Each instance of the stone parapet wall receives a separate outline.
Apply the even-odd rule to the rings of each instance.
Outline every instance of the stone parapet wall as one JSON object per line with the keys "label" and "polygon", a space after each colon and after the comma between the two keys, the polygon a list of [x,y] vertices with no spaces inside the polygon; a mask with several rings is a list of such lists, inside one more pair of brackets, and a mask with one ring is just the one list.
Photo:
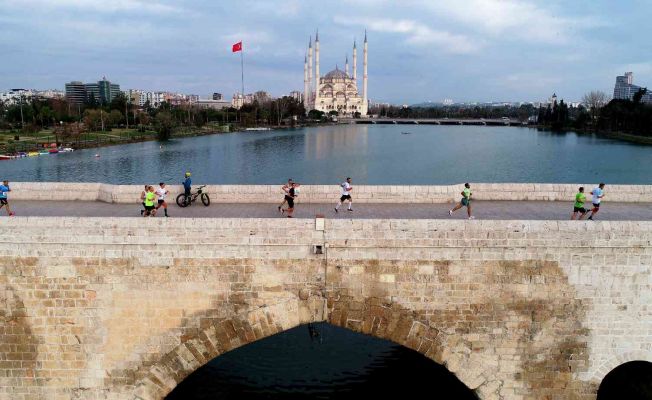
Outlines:
{"label": "stone parapet wall", "polygon": [[[137,203],[144,186],[138,185],[115,185],[95,183],[23,182],[11,183],[12,191],[11,198],[15,200],[85,200],[115,203]],[[587,197],[590,201],[590,190],[597,184],[557,184],[521,183],[517,184],[503,183],[472,183],[473,199],[480,200],[543,201],[573,201],[575,195],[579,186],[584,186]],[[385,186],[355,185],[352,194],[356,203],[449,203],[458,201],[464,184],[457,185],[419,186],[407,185],[403,186],[389,185]],[[209,193],[212,202],[221,203],[279,203],[283,196],[280,185],[208,185],[205,190]],[[652,202],[652,185],[607,185],[605,192],[605,201],[630,202]],[[339,198],[340,193],[338,185],[301,185],[298,201],[306,203],[330,203]],[[168,185],[172,199],[184,191],[180,185]]]}
{"label": "stone parapet wall", "polygon": [[219,354],[306,322],[323,321],[404,345],[447,367],[483,399],[533,399],[552,398],[595,399],[600,380],[618,364],[636,359],[652,361],[650,321],[652,316],[652,222],[384,220],[244,219],[184,219],[15,217],[3,219],[0,228],[0,399],[64,398],[85,399],[161,399],[189,374]]}

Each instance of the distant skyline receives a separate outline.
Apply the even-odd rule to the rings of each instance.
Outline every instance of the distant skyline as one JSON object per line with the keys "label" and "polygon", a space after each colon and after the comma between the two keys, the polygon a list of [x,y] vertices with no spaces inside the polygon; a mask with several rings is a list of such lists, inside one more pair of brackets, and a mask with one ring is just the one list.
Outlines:
{"label": "distant skyline", "polygon": [[575,102],[590,90],[602,90],[611,96],[616,76],[633,70],[635,84],[652,88],[652,28],[649,23],[652,3],[639,0],[616,2],[605,0],[571,2],[559,1],[467,0],[463,2],[420,0],[404,0],[399,3],[388,0],[337,0],[326,2],[303,0],[217,2],[208,0],[180,2],[155,0],[56,0],[0,0],[0,55],[0,91],[16,87],[43,89],[63,89],[65,83],[74,80],[94,82],[105,76],[125,89],[168,90],[207,96],[218,91],[228,98],[240,88],[240,55],[231,53],[231,45],[242,40],[245,48],[245,91],[266,90],[276,97],[303,88],[303,60],[309,37],[319,27],[322,75],[339,65],[341,69],[355,37],[360,44],[366,27],[369,37],[369,96],[372,101],[408,104],[449,99],[459,102],[520,101],[544,101],[555,91],[559,97]]}

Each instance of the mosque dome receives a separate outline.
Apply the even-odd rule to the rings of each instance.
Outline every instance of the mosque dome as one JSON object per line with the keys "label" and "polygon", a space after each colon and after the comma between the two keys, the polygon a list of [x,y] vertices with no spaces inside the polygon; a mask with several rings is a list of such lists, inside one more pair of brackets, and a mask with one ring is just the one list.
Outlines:
{"label": "mosque dome", "polygon": [[336,67],[337,68],[327,73],[325,76],[326,79],[343,79],[348,78],[348,76],[344,71],[340,70]]}

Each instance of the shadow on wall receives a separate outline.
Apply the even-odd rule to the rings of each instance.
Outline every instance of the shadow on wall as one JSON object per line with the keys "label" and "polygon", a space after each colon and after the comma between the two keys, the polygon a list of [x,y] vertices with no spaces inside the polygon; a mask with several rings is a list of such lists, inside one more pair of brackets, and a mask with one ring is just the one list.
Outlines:
{"label": "shadow on wall", "polygon": [[620,365],[608,373],[602,381],[598,390],[597,400],[648,400],[652,399],[652,363],[645,361],[632,361]]}
{"label": "shadow on wall", "polygon": [[169,400],[219,399],[277,399],[380,398],[400,398],[408,395],[430,393],[436,398],[447,398],[461,400],[477,400],[474,393],[444,367],[414,351],[386,340],[379,339],[325,323],[315,323],[300,326],[252,343],[217,357],[190,375],[165,398]]}

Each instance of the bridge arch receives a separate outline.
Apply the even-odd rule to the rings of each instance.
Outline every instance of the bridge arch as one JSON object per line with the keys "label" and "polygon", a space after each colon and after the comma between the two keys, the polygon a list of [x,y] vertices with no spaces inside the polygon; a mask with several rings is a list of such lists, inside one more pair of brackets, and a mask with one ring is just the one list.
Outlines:
{"label": "bridge arch", "polygon": [[612,400],[624,398],[632,400],[638,400],[649,399],[652,394],[652,362],[641,360],[633,360],[619,365],[608,373],[601,382],[597,394],[597,400]]}
{"label": "bridge arch", "polygon": [[[304,300],[299,299],[259,308],[221,321],[202,330],[192,337],[182,338],[182,342],[171,351],[162,355],[157,362],[136,373],[139,378],[135,386],[133,400],[157,400],[165,398],[174,388],[193,372],[217,356],[253,342],[310,322],[327,322],[333,325],[393,342],[413,350],[445,367],[482,399],[499,388],[501,383],[491,377],[491,371],[480,357],[475,356],[470,346],[461,339],[420,322],[413,312],[388,304],[383,304],[379,299],[369,298],[360,303],[340,302],[336,299],[326,299],[320,296],[311,296]],[[362,303],[362,309],[351,309],[356,307]]]}
{"label": "bridge arch", "polygon": [[652,351],[642,351],[634,351],[626,352],[610,357],[597,368],[593,375],[591,380],[597,382],[602,382],[609,373],[621,365],[635,361],[645,361],[652,362]]}

